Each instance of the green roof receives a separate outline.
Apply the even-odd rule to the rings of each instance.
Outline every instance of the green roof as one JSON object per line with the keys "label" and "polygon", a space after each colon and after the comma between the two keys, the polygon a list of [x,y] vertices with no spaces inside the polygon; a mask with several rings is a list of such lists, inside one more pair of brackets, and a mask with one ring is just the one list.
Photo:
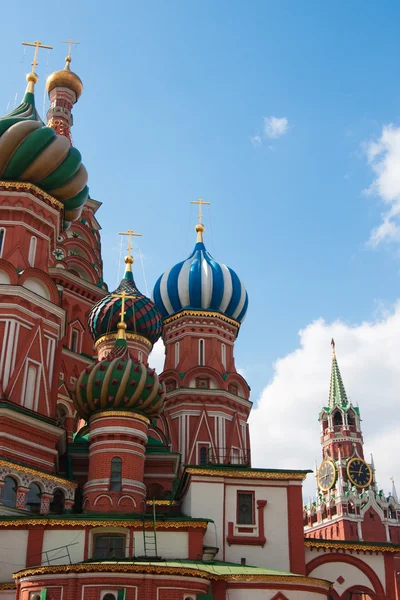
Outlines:
{"label": "green roof", "polygon": [[330,384],[329,399],[329,408],[333,408],[335,406],[339,406],[344,409],[349,403],[339,368],[336,356],[335,347],[333,340],[332,341],[332,347],[333,351],[332,358],[332,364]]}

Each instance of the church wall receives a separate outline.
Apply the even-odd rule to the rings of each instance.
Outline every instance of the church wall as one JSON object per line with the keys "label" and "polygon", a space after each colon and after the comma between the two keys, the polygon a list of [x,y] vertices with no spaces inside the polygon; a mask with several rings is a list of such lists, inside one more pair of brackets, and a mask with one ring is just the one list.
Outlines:
{"label": "church wall", "polygon": [[[308,600],[310,599],[321,600],[328,597],[325,592],[310,589],[302,591],[282,589],[278,587],[274,589],[251,589],[251,593],[249,589],[237,589],[233,590],[228,587],[229,596],[229,600],[242,600],[250,595],[251,595],[251,600]],[[282,595],[279,595],[280,591]]]}
{"label": "church wall", "polygon": [[247,563],[283,571],[290,571],[288,528],[287,487],[255,486],[253,482],[239,484],[238,483],[226,484],[226,526],[230,521],[236,524],[237,496],[237,491],[254,491],[255,500],[267,500],[267,504],[264,510],[265,536],[267,540],[263,550],[260,546],[242,545],[226,546],[226,560],[240,563],[241,557],[246,557]]}
{"label": "church wall", "polygon": [[[51,551],[57,548],[71,544],[68,548],[72,563],[80,562],[80,561],[84,560],[85,530],[55,530],[45,530],[43,541],[43,552],[48,551],[48,554],[51,564],[65,564],[69,559],[65,556],[67,552],[65,548],[52,552]],[[46,564],[46,555],[43,553],[42,560],[42,564]]]}
{"label": "church wall", "polygon": [[[374,587],[368,576],[363,572],[362,568],[358,568],[357,566],[345,562],[345,556],[343,562],[327,562],[318,566],[309,573],[309,576],[328,580],[334,582],[334,589],[340,596],[348,589],[353,586],[364,586],[374,591]],[[344,581],[341,583],[336,580],[341,577]],[[380,558],[383,564],[383,557]],[[361,560],[364,560],[364,555]]]}
{"label": "church wall", "polygon": [[[165,559],[184,559],[188,558],[188,532],[157,532],[157,547],[158,555]],[[134,552],[135,556],[144,556],[144,547],[143,532],[138,531],[134,533]]]}
{"label": "church wall", "polygon": [[204,545],[220,547],[215,559],[219,560],[224,560],[224,555],[223,551],[224,543],[223,527],[224,495],[224,485],[222,479],[213,478],[213,481],[192,482],[182,504],[182,512],[194,518],[208,518],[215,522],[209,524],[204,539]]}
{"label": "church wall", "polygon": [[28,530],[13,530],[8,531],[2,530],[0,533],[1,540],[0,547],[0,582],[12,581],[12,574],[20,569],[25,567],[25,563],[28,540]]}

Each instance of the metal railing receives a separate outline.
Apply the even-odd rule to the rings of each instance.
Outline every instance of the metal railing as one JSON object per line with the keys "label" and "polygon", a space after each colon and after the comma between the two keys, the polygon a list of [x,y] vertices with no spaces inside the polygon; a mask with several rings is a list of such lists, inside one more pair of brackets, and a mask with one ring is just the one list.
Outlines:
{"label": "metal railing", "polygon": [[248,450],[244,451],[240,449],[214,448],[209,448],[206,456],[205,457],[205,462],[202,461],[202,455],[200,454],[200,464],[206,464],[237,465],[241,465],[250,466],[250,451]]}

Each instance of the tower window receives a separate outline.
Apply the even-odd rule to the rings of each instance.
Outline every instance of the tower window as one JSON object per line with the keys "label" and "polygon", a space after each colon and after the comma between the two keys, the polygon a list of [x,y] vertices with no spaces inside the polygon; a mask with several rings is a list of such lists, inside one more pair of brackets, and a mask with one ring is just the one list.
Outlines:
{"label": "tower window", "polygon": [[75,329],[72,330],[71,339],[71,350],[76,353],[78,353],[79,347],[79,332]]}
{"label": "tower window", "polygon": [[198,361],[200,366],[204,366],[205,358],[204,360],[205,347],[205,343],[203,339],[200,339],[199,342],[199,359]]}
{"label": "tower window", "polygon": [[226,345],[223,343],[222,342],[221,349],[221,358],[222,364],[225,370],[226,368]]}
{"label": "tower window", "polygon": [[1,493],[1,501],[2,505],[12,508],[16,507],[16,496],[17,484],[15,480],[10,476],[6,476],[4,480],[4,484]]}
{"label": "tower window", "polygon": [[175,368],[177,368],[179,363],[180,357],[180,344],[181,343],[177,342],[175,344]]}
{"label": "tower window", "polygon": [[59,489],[58,489],[54,491],[54,493],[53,498],[50,504],[50,513],[57,514],[63,514],[64,510],[65,500],[65,496],[63,491]]}
{"label": "tower window", "polygon": [[31,483],[29,487],[26,502],[27,509],[36,514],[40,514],[41,498],[41,491],[39,487],[36,483]]}
{"label": "tower window", "polygon": [[28,368],[26,377],[26,381],[24,393],[24,406],[29,409],[34,410],[36,409],[36,401],[38,393],[38,384],[39,376],[38,367],[32,363],[28,365]]}
{"label": "tower window", "polygon": [[343,424],[343,420],[342,415],[338,410],[333,416],[333,420],[334,426],[339,426]]}
{"label": "tower window", "polygon": [[117,534],[103,535],[94,535],[94,547],[93,558],[100,559],[119,559],[125,557],[126,541],[126,536],[122,534]]}
{"label": "tower window", "polygon": [[122,481],[122,460],[118,457],[114,457],[111,462],[110,491],[121,491]]}
{"label": "tower window", "polygon": [[34,267],[35,259],[36,255],[37,239],[35,236],[32,236],[30,242],[28,258],[28,261],[31,267]]}
{"label": "tower window", "polygon": [[237,524],[255,524],[254,503],[254,492],[237,492]]}
{"label": "tower window", "polygon": [[0,258],[2,257],[2,253],[4,245],[5,236],[6,232],[5,228],[3,227],[4,228],[0,228]]}
{"label": "tower window", "polygon": [[207,463],[207,448],[204,446],[203,445],[200,449],[200,461],[199,459],[200,465],[206,465]]}

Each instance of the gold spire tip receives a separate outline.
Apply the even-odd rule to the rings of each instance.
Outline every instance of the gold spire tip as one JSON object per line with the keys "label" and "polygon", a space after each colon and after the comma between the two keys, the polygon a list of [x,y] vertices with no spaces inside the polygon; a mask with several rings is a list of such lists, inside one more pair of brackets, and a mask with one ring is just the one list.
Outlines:
{"label": "gold spire tip", "polygon": [[28,84],[26,92],[34,93],[34,86],[38,80],[38,76],[36,73],[36,68],[38,64],[37,60],[39,48],[48,49],[53,49],[53,47],[51,46],[44,45],[38,40],[32,43],[28,42],[22,42],[22,45],[27,46],[33,47],[35,48],[31,71],[26,77]]}
{"label": "gold spire tip", "polygon": [[202,208],[203,205],[210,205],[210,201],[205,201],[201,198],[197,199],[199,200],[191,201],[191,204],[196,204],[199,206],[198,219],[198,223],[195,228],[195,230],[197,234],[197,242],[203,242],[203,237],[202,235],[205,230],[205,229],[204,225],[202,221],[203,217]]}
{"label": "gold spire tip", "polygon": [[121,298],[121,305],[120,320],[117,325],[118,333],[118,339],[126,339],[126,332],[127,326],[125,322],[125,316],[126,312],[125,307],[125,300],[130,299],[135,300],[135,296],[127,295],[125,291],[123,291],[119,294],[111,294],[111,297],[116,298]]}
{"label": "gold spire tip", "polygon": [[128,254],[127,255],[124,260],[127,266],[126,270],[131,271],[131,265],[133,264],[134,260],[134,259],[131,253],[132,247],[132,237],[137,236],[135,237],[140,237],[143,235],[140,233],[136,233],[133,229],[129,229],[125,232],[119,232],[119,235],[127,235],[128,237],[128,245],[126,249]]}
{"label": "gold spire tip", "polygon": [[[67,65],[66,63],[66,68],[70,69],[69,68],[69,64],[71,61],[71,53],[72,45],[79,45],[80,43],[81,42],[76,42],[71,39],[67,40],[62,40],[62,43],[64,43],[68,44],[68,53],[66,59],[65,58]],[[68,64],[68,68],[67,66]]]}

